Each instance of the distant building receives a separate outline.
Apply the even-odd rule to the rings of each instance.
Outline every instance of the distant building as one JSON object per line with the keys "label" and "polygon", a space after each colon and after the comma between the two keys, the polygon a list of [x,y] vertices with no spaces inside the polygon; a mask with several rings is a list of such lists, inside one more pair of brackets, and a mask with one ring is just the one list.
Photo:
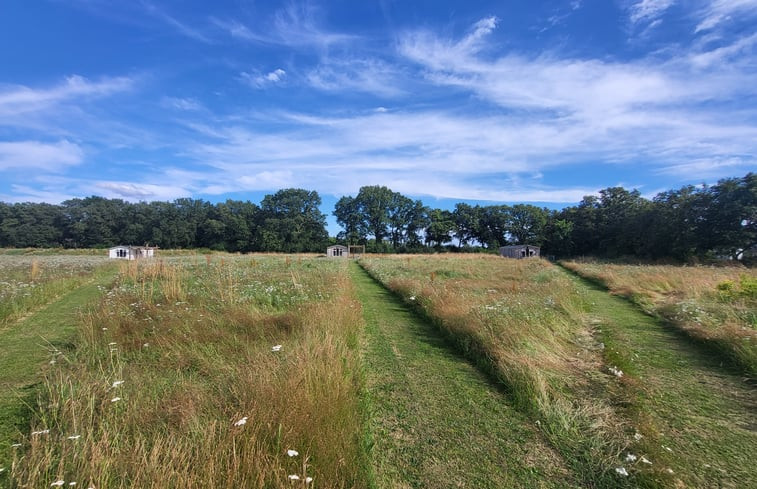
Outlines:
{"label": "distant building", "polygon": [[326,253],[327,257],[343,258],[349,257],[349,249],[347,246],[339,245],[333,245],[328,247]]}
{"label": "distant building", "polygon": [[520,259],[523,258],[536,257],[540,257],[540,247],[529,245],[512,245],[499,248],[499,254],[504,257]]}
{"label": "distant building", "polygon": [[131,260],[154,257],[154,254],[157,247],[143,246],[116,246],[111,248],[110,247],[108,254],[109,258]]}

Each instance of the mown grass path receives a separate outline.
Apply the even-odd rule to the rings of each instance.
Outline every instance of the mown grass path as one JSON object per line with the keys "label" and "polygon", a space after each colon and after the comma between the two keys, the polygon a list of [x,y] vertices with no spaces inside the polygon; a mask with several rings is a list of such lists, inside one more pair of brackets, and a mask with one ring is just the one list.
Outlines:
{"label": "mown grass path", "polygon": [[350,269],[358,297],[362,303],[367,332],[364,355],[370,412],[373,466],[376,483],[381,488],[460,488],[533,488],[578,487],[562,460],[548,447],[530,421],[508,404],[506,396],[472,365],[453,352],[434,327],[421,319],[355,264]]}
{"label": "mown grass path", "polygon": [[746,379],[724,367],[719,356],[706,350],[659,320],[645,314],[625,299],[612,296],[604,289],[578,277],[572,277],[586,293],[591,307],[590,313],[599,337],[606,345],[606,358],[625,372],[626,401],[629,412],[642,422],[638,429],[647,439],[648,446],[657,452],[656,456],[648,455],[650,460],[670,474],[675,487],[740,488],[757,487],[757,463],[753,460],[757,450],[757,393]]}
{"label": "mown grass path", "polygon": [[105,268],[96,272],[92,280],[55,299],[45,306],[0,331],[0,467],[7,466],[11,457],[10,445],[16,442],[19,430],[25,431],[29,422],[30,406],[36,402],[36,386],[43,380],[42,367],[53,358],[52,351],[56,349],[62,353],[56,361],[65,361],[65,352],[73,347],[72,342],[77,330],[77,315],[82,308],[101,294],[99,288],[113,281],[113,268]]}

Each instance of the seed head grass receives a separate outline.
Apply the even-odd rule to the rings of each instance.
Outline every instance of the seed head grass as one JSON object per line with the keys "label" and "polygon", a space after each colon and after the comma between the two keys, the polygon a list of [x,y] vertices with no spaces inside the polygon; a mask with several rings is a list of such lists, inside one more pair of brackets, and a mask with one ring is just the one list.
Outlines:
{"label": "seed head grass", "polygon": [[[291,487],[288,474],[300,474],[323,487],[367,487],[369,479],[359,392],[362,387],[356,338],[362,321],[359,305],[354,299],[344,263],[304,257],[296,261],[279,256],[214,255],[205,261],[190,257],[180,260],[123,263],[118,280],[97,306],[82,314],[77,348],[65,363],[58,363],[50,369],[31,424],[34,431],[49,430],[48,436],[28,436],[28,446],[15,458],[10,476],[19,486],[46,487],[56,480],[75,481],[100,487]],[[286,455],[290,447],[297,447],[299,461]],[[271,345],[285,345],[279,352],[271,352]],[[303,459],[307,459],[307,475],[303,474]]]}

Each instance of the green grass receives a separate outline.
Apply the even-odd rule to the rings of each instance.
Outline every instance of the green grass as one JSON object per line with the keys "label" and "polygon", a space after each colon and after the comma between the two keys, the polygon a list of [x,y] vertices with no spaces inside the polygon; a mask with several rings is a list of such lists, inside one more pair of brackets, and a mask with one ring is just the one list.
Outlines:
{"label": "green grass", "polygon": [[24,320],[7,325],[0,333],[0,343],[4,351],[0,358],[0,467],[7,466],[12,458],[11,444],[17,443],[28,431],[32,411],[36,403],[39,390],[44,378],[42,371],[51,361],[66,362],[75,347],[73,343],[77,330],[78,315],[85,306],[101,295],[101,289],[112,280],[114,272],[112,268],[99,269],[89,281],[63,295]]}
{"label": "green grass", "polygon": [[612,293],[626,298],[649,314],[662,318],[751,377],[757,376],[757,272],[743,267],[697,267],[662,265],[623,265],[594,261],[566,261],[562,266],[605,287]]}
{"label": "green grass", "polygon": [[372,460],[378,488],[429,487],[448,488],[463,487],[492,488],[514,487],[535,488],[581,487],[562,459],[545,442],[533,422],[512,407],[504,394],[481,373],[451,349],[436,328],[425,322],[355,265],[352,277],[362,304],[366,323],[365,363],[371,418]]}
{"label": "green grass", "polygon": [[[47,435],[31,436],[26,432],[9,476],[17,486],[47,487],[57,479],[98,487],[233,487],[292,488],[288,475],[316,478],[311,487],[338,488],[367,487],[367,461],[360,393],[363,383],[358,354],[359,305],[353,298],[344,263],[306,257],[218,255],[208,257],[121,263],[119,277],[100,303],[76,323],[76,348],[48,370],[38,403],[34,406],[31,430],[50,429]],[[287,457],[287,449],[296,449],[300,455]],[[233,425],[244,416],[247,424]]]}
{"label": "green grass", "polygon": [[645,455],[671,487],[757,487],[757,467],[753,462],[753,454],[757,452],[757,395],[745,379],[727,370],[720,359],[694,343],[680,332],[652,317],[641,313],[632,305],[621,299],[613,297],[597,286],[585,284],[591,306],[590,314],[598,334],[604,343],[607,362],[625,373],[614,392],[628,417],[634,421],[633,429],[644,437],[628,448],[636,455]]}

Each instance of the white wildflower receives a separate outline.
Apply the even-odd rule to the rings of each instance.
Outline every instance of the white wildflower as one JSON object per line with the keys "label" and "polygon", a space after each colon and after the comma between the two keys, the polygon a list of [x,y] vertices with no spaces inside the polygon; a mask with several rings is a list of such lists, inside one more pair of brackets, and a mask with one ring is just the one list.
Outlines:
{"label": "white wildflower", "polygon": [[637,432],[637,433],[634,434],[634,440],[639,441],[643,438],[643,437],[644,436]]}
{"label": "white wildflower", "polygon": [[640,460],[643,463],[651,465],[653,463],[646,458],[647,457],[642,456]]}
{"label": "white wildflower", "polygon": [[119,397],[115,397],[113,398],[112,398],[110,402],[113,403],[120,401],[122,399]]}
{"label": "white wildflower", "polygon": [[298,475],[294,474],[290,475],[289,474],[288,478],[293,481],[301,480],[300,479],[300,477]]}
{"label": "white wildflower", "polygon": [[622,476],[627,476],[629,475],[627,471],[624,467],[619,467],[615,468],[616,473]]}
{"label": "white wildflower", "polygon": [[614,375],[619,378],[623,376],[623,372],[619,369],[614,366],[610,367],[609,366],[609,371]]}
{"label": "white wildflower", "polygon": [[312,482],[313,481],[313,477],[309,477],[308,475],[305,480],[306,484],[308,484]]}
{"label": "white wildflower", "polygon": [[674,472],[671,468],[667,468],[666,471],[669,474],[673,474]]}
{"label": "white wildflower", "polygon": [[80,438],[82,436],[80,435],[73,435],[66,438],[69,440],[76,440]]}
{"label": "white wildflower", "polygon": [[111,387],[111,388],[115,388],[123,384],[125,382],[122,380],[116,380],[118,381],[114,381]]}
{"label": "white wildflower", "polygon": [[234,423],[234,426],[240,426],[245,425],[248,419],[248,417],[244,416],[246,417],[243,417],[239,420]]}
{"label": "white wildflower", "polygon": [[23,445],[20,443],[14,443],[16,444],[12,444],[11,447],[14,448],[20,447]]}
{"label": "white wildflower", "polygon": [[32,432],[31,435],[34,436],[38,435],[49,434],[50,430],[48,429],[44,429],[46,430],[36,431]]}
{"label": "white wildflower", "polygon": [[628,453],[625,459],[626,462],[634,462],[636,461],[638,457],[636,455],[629,453]]}
{"label": "white wildflower", "polygon": [[417,300],[416,299],[416,297],[414,296],[410,296],[408,299],[408,300],[413,301]]}
{"label": "white wildflower", "polygon": [[63,480],[58,480],[50,484],[51,487],[59,487],[64,485],[65,481]]}
{"label": "white wildflower", "polygon": [[295,450],[291,449],[288,449],[287,452],[286,452],[289,457],[294,457],[299,455],[299,452]]}
{"label": "white wildflower", "polygon": [[118,344],[115,342],[111,342],[107,345],[110,346],[115,346]]}
{"label": "white wildflower", "polygon": [[5,468],[4,467],[0,467],[0,473],[4,472],[5,470]]}
{"label": "white wildflower", "polygon": [[274,352],[279,352],[281,350],[282,346],[283,345],[276,345],[272,347],[271,351]]}
{"label": "white wildflower", "polygon": [[69,485],[70,486],[74,486],[78,483],[74,482],[69,482],[68,486]]}
{"label": "white wildflower", "polygon": [[102,331],[106,331],[109,329],[106,327],[102,327],[102,329],[101,327]]}
{"label": "white wildflower", "polygon": [[53,358],[53,360],[50,360],[49,364],[52,365],[56,364],[56,362]]}
{"label": "white wildflower", "polygon": [[662,445],[662,448],[666,450],[667,451],[672,453],[673,451],[672,449],[664,445]]}

